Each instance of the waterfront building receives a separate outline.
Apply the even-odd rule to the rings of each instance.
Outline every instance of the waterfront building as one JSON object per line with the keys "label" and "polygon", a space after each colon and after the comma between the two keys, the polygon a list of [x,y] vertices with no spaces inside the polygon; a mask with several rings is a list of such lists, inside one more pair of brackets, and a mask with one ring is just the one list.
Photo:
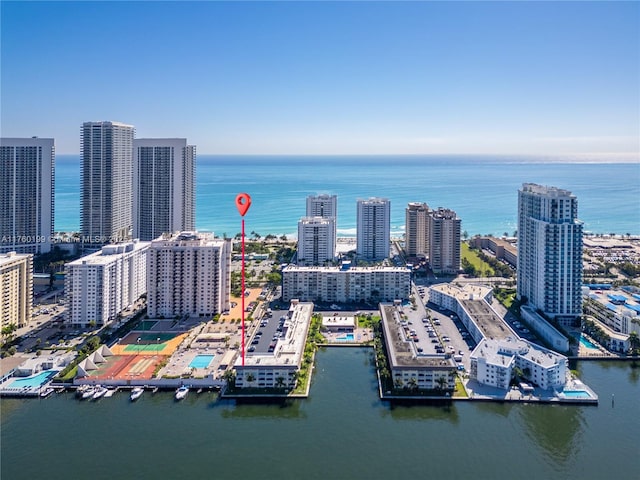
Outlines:
{"label": "waterfront building", "polygon": [[0,253],[10,252],[38,254],[50,252],[54,232],[55,158],[54,138],[0,138]]}
{"label": "waterfront building", "polygon": [[147,291],[146,278],[149,242],[141,242],[135,240],[124,243],[106,245],[99,250],[69,263],[66,268],[65,288],[67,309],[65,322],[71,325],[87,327],[92,321],[99,327],[107,325],[117,320],[122,312],[136,302]]}
{"label": "waterfront building", "polygon": [[640,336],[640,294],[620,289],[610,289],[604,290],[599,284],[583,288],[583,303],[585,318],[596,323],[605,335],[599,339],[604,346],[612,352],[621,353],[627,352],[631,346],[629,340],[630,334],[634,332]]}
{"label": "waterfront building", "polygon": [[405,210],[405,252],[408,258],[426,257],[429,253],[429,206],[425,203],[413,202],[408,204]]}
{"label": "waterfront building", "polygon": [[120,242],[131,238],[133,201],[133,149],[134,127],[122,123],[105,121],[83,123],[81,130],[81,231],[83,243],[93,245],[101,245]]}
{"label": "waterfront building", "polygon": [[173,318],[186,315],[197,316],[211,316],[230,310],[230,288],[231,240],[215,240],[212,233],[183,232],[172,234],[165,234],[151,242],[148,259],[148,282],[147,307],[149,318]]}
{"label": "waterfront building", "polygon": [[[456,314],[477,346],[471,354],[471,363],[470,378],[484,384],[508,390],[514,367],[520,368],[522,377],[544,389],[559,388],[566,383],[567,360],[565,356],[522,339],[493,309],[490,304],[493,296],[492,288],[486,286],[467,284],[462,287],[458,287],[452,284],[444,283],[429,287],[429,301],[441,308],[449,310]],[[536,332],[555,348],[561,351],[568,351],[568,340],[557,330],[545,330],[546,326],[537,326],[527,317],[523,317]]]}
{"label": "waterfront building", "polygon": [[0,329],[12,324],[18,327],[25,327],[31,319],[33,296],[33,270],[31,254],[19,254],[15,252],[0,254]]}
{"label": "waterfront building", "polygon": [[429,246],[429,261],[431,269],[435,273],[455,274],[459,272],[461,263],[461,220],[457,216],[455,211],[443,208],[439,208],[430,212],[428,218]]}
{"label": "waterfront building", "polygon": [[413,340],[404,333],[402,312],[399,305],[385,304],[380,304],[382,330],[391,372],[391,377],[395,388],[409,388],[435,390],[451,390],[455,389],[456,365],[450,355],[425,355],[421,353]]}
{"label": "waterfront building", "polygon": [[195,146],[187,145],[187,140],[183,138],[162,138],[158,139],[133,139],[134,152],[133,175],[134,194],[133,203],[133,236],[142,240],[149,241],[157,238],[164,233],[179,231],[192,231],[195,227],[195,186],[194,188],[196,152]]}
{"label": "waterfront building", "polygon": [[333,225],[332,240],[334,247],[337,243],[337,195],[320,194],[318,195],[311,195],[306,198],[306,217],[320,217],[328,219],[334,218]]}
{"label": "waterfront building", "polygon": [[282,297],[284,301],[299,299],[303,301],[326,302],[360,302],[377,303],[383,301],[405,300],[409,298],[411,287],[411,278],[410,271],[404,267],[379,266],[367,267],[353,267],[345,261],[341,267],[323,267],[288,265],[282,271]]}
{"label": "waterfront building", "polygon": [[365,200],[361,199],[357,200],[357,245],[356,252],[359,259],[372,262],[384,260],[390,256],[390,201],[385,198],[370,198]]}
{"label": "waterfront building", "polygon": [[579,318],[582,313],[582,246],[583,224],[578,220],[577,209],[578,205],[576,197],[566,190],[534,184],[524,183],[518,194],[518,251],[517,290],[518,298],[527,300],[532,309],[539,309],[548,317],[556,319],[560,324],[570,324]]}
{"label": "waterfront building", "polygon": [[314,307],[313,303],[308,303],[293,301],[284,319],[282,336],[272,342],[267,352],[254,352],[250,355],[245,355],[245,361],[243,366],[241,355],[237,359],[234,366],[236,373],[235,387],[240,388],[284,388],[291,389],[296,387],[296,373],[301,369],[305,345],[310,325]]}
{"label": "waterfront building", "polygon": [[470,354],[470,378],[481,384],[508,390],[517,367],[519,376],[545,390],[562,389],[566,383],[568,371],[568,360],[565,356],[528,341],[511,337],[498,339],[483,339]]}
{"label": "waterfront building", "polygon": [[335,217],[326,218],[320,217],[302,217],[298,223],[298,242],[297,265],[321,265],[334,260],[336,255],[335,230]]}

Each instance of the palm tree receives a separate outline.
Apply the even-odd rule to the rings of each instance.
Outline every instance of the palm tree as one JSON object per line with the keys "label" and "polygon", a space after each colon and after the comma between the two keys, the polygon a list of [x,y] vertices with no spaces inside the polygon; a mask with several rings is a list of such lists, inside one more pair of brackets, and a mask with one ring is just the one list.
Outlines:
{"label": "palm tree", "polygon": [[435,382],[437,385],[437,389],[442,390],[443,388],[444,390],[447,385],[447,379],[444,377],[438,377],[435,381]]}
{"label": "palm tree", "polygon": [[640,338],[637,332],[633,330],[629,336],[629,340],[630,348],[631,355],[636,356],[640,353]]}
{"label": "palm tree", "polygon": [[276,378],[275,383],[276,388],[283,388],[285,381],[283,377],[281,376],[280,376]]}
{"label": "palm tree", "polygon": [[418,388],[418,382],[416,378],[415,377],[411,377],[408,382],[407,384],[410,389],[415,390]]}

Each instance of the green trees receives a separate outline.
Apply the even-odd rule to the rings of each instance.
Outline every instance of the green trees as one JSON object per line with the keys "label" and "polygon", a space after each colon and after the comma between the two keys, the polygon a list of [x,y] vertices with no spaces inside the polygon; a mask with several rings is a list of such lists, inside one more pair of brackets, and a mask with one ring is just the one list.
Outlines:
{"label": "green trees", "polygon": [[629,336],[630,350],[631,355],[636,356],[640,355],[640,338],[637,332],[633,331]]}

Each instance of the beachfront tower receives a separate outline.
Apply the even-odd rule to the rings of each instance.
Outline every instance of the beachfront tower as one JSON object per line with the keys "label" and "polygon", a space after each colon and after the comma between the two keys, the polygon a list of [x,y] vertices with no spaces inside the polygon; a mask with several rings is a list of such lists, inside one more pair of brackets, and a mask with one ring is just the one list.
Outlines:
{"label": "beachfront tower", "polygon": [[335,217],[326,218],[320,217],[302,217],[298,223],[298,242],[297,265],[324,265],[325,263],[333,261],[336,255],[335,230]]}
{"label": "beachfront tower", "polygon": [[517,289],[518,299],[526,298],[533,309],[539,309],[550,318],[554,318],[562,324],[570,324],[582,314],[582,244],[583,226],[577,215],[578,200],[569,191],[535,184],[525,183],[518,193],[518,252]]}
{"label": "beachfront tower", "polygon": [[50,252],[54,227],[54,181],[55,155],[54,138],[0,138],[0,253],[11,252],[35,254]]}
{"label": "beachfront tower", "polygon": [[33,270],[31,254],[18,254],[14,252],[0,254],[0,329],[12,325],[19,328],[25,326],[31,321],[33,297]]}
{"label": "beachfront tower", "polygon": [[311,195],[306,198],[306,217],[312,217],[333,218],[334,220],[333,225],[332,240],[334,247],[337,243],[337,195],[320,194],[316,195]]}
{"label": "beachfront tower", "polygon": [[426,203],[413,202],[408,204],[405,210],[405,252],[408,258],[427,257],[429,248],[429,239],[428,222],[429,208]]}
{"label": "beachfront tower", "polygon": [[365,200],[361,199],[357,200],[357,254],[359,259],[367,261],[380,261],[389,257],[390,253],[390,201],[385,198],[370,198]]}
{"label": "beachfront tower", "polygon": [[439,208],[430,212],[428,219],[429,243],[429,261],[431,269],[435,273],[456,274],[460,270],[461,262],[461,220],[457,216],[455,211],[443,208]]}
{"label": "beachfront tower", "polygon": [[150,241],[165,233],[194,230],[195,194],[194,182],[195,166],[195,146],[187,145],[187,140],[183,138],[161,139],[136,139],[132,142],[134,147],[133,182],[134,187],[133,210],[133,238]]}
{"label": "beachfront tower", "polygon": [[130,238],[132,226],[133,194],[132,184],[133,180],[133,148],[134,126],[107,121],[85,122],[81,127],[81,231],[84,243],[98,245],[126,240]]}

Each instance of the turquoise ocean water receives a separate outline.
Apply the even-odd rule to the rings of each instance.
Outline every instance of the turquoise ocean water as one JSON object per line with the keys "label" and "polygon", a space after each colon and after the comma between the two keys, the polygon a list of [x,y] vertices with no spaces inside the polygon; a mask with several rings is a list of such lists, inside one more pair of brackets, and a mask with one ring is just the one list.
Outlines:
{"label": "turquoise ocean water", "polygon": [[[326,193],[338,195],[338,232],[340,236],[356,236],[356,199],[383,195],[391,200],[392,234],[399,236],[404,232],[404,210],[408,202],[427,202],[431,208],[444,207],[455,210],[462,221],[462,228],[470,234],[512,234],[516,227],[517,191],[524,181],[555,186],[569,190],[579,198],[579,218],[585,223],[585,231],[597,233],[640,234],[640,163],[620,163],[590,159],[531,157],[449,156],[298,156],[243,156],[231,157],[198,155],[196,174],[196,226],[198,230],[233,236],[240,231],[240,217],[235,207],[235,196],[244,191],[252,196],[252,205],[245,218],[247,233],[254,231],[264,236],[268,233],[295,235],[299,218],[305,214],[305,199],[309,194]],[[58,155],[56,167],[56,231],[75,231],[79,229],[80,199],[80,179],[79,156]]]}

